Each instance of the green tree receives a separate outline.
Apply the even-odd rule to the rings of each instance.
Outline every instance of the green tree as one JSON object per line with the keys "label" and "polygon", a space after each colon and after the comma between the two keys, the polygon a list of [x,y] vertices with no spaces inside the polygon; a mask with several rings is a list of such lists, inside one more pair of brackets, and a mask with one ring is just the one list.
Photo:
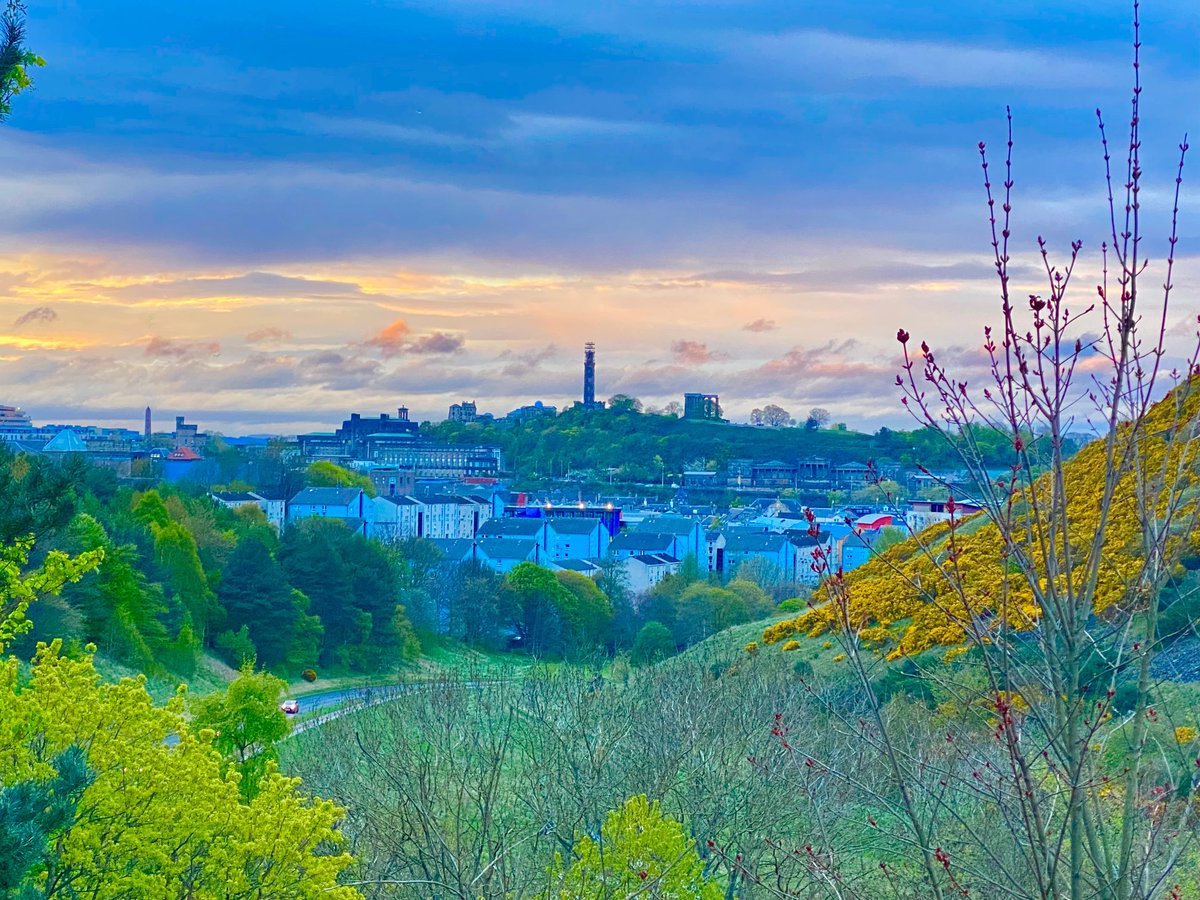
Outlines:
{"label": "green tree", "polygon": [[25,45],[25,4],[20,0],[8,0],[0,19],[0,123],[7,118],[11,110],[11,101],[16,95],[32,86],[29,70],[33,67],[39,67],[45,64],[41,58],[27,49]]}
{"label": "green tree", "polygon": [[287,685],[283,680],[264,672],[255,672],[252,664],[245,664],[238,677],[225,690],[209,694],[192,702],[192,728],[197,731],[210,728],[214,733],[213,746],[235,765],[241,776],[239,784],[243,797],[249,799],[255,796],[269,764],[278,761],[274,745],[288,734],[290,724],[279,706]]}
{"label": "green tree", "polygon": [[523,562],[516,566],[508,575],[506,580],[513,591],[521,612],[520,628],[526,649],[533,656],[561,656],[565,648],[563,615],[562,610],[566,602],[565,590],[552,572],[533,563]]}
{"label": "green tree", "polygon": [[569,864],[559,852],[548,874],[552,887],[542,895],[543,900],[626,900],[633,897],[656,898],[660,900],[722,900],[724,892],[717,883],[704,878],[704,865],[692,840],[677,821],[663,814],[659,804],[639,795],[630,798],[620,809],[610,812],[601,829],[598,841],[586,835],[576,843]]}
{"label": "green tree", "polygon": [[308,613],[308,597],[289,585],[280,566],[266,545],[254,534],[239,541],[224,571],[218,595],[231,630],[247,627],[249,638],[257,650],[259,665],[272,669],[283,666],[298,670],[316,664],[323,629],[320,619]]}
{"label": "green tree", "polygon": [[594,580],[577,572],[561,571],[555,574],[564,591],[559,600],[569,651],[578,654],[584,654],[605,648],[611,640],[614,611],[608,597],[603,594]]}
{"label": "green tree", "polygon": [[676,649],[675,641],[669,629],[659,621],[649,621],[641,628],[635,637],[630,654],[630,662],[636,666],[651,665],[674,654]]}
{"label": "green tree", "polygon": [[[79,897],[145,899],[184,896],[201,900],[236,897],[267,897],[291,900],[355,900],[356,890],[338,885],[339,876],[351,862],[336,828],[343,812],[331,803],[301,796],[297,779],[285,778],[269,763],[259,779],[257,794],[248,800],[239,789],[240,776],[213,746],[214,731],[193,729],[183,715],[182,694],[163,707],[155,706],[141,678],[109,683],[101,681],[89,654],[77,660],[63,655],[58,642],[41,648],[27,679],[14,658],[0,666],[0,782],[7,791],[32,781],[41,794],[58,779],[72,781],[71,803],[39,830],[53,826],[53,835],[33,835],[36,853],[24,856],[25,872],[5,876],[20,883],[16,895],[61,900]],[[80,790],[76,751],[86,756],[86,785]]]}
{"label": "green tree", "polygon": [[89,514],[80,514],[73,520],[69,533],[71,546],[81,552],[99,553],[100,557],[95,573],[64,589],[65,598],[83,614],[86,636],[106,652],[146,671],[155,671],[161,668],[158,652],[170,641],[162,618],[167,610],[159,587],[149,582],[139,567],[137,548],[131,544],[115,545],[99,522]]}
{"label": "green tree", "polygon": [[306,471],[306,482],[311,487],[345,487],[362,489],[369,496],[374,497],[376,493],[375,485],[369,477],[352,471],[328,461],[318,461],[310,464]]}

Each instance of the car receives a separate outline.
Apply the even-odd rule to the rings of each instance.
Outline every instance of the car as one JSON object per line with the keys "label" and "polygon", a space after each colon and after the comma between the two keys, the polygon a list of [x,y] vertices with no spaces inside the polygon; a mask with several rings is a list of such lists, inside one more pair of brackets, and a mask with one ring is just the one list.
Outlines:
{"label": "car", "polygon": [[280,709],[287,715],[293,715],[299,713],[299,701],[295,699],[287,699],[280,705]]}

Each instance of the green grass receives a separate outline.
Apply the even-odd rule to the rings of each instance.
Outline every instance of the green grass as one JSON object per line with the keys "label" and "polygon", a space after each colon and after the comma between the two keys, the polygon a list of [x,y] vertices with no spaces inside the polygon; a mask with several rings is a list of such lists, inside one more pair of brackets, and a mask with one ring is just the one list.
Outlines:
{"label": "green grass", "polygon": [[[222,662],[206,654],[198,659],[195,673],[189,677],[172,673],[146,675],[146,687],[156,704],[160,704],[174,696],[180,683],[186,685],[189,696],[202,696],[217,690],[224,689],[236,673]],[[104,680],[114,682],[126,678],[137,678],[143,672],[98,653],[94,657],[95,668]]]}

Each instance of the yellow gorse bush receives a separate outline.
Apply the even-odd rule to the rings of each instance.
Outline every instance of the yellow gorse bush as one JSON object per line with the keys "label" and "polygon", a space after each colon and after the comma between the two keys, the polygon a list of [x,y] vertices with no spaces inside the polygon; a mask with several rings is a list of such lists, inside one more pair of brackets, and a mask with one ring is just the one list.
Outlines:
{"label": "yellow gorse bush", "polygon": [[[814,594],[811,607],[797,617],[773,625],[762,634],[769,645],[799,635],[815,637],[850,626],[867,645],[884,645],[891,660],[940,646],[954,647],[967,641],[967,628],[994,629],[1030,630],[1043,614],[1031,581],[1006,554],[1005,540],[996,522],[963,520],[934,525],[844,576],[835,574]],[[1193,423],[1200,403],[1200,392],[1189,383],[1156,405],[1142,425],[1139,468],[1142,472],[1184,472],[1180,479],[1169,477],[1157,496],[1158,513],[1181,494],[1190,504],[1196,503],[1196,453],[1189,430],[1181,434],[1175,423]],[[1091,602],[1097,614],[1138,601],[1137,586],[1142,563],[1140,505],[1132,475],[1119,481],[1108,515],[1098,578]],[[1100,527],[1100,500],[1106,472],[1105,442],[1100,440],[1087,445],[1065,465],[1067,525],[1074,584],[1069,586],[1062,574],[1049,586],[1043,569],[1038,581],[1039,592],[1080,590],[1089,544]],[[1040,513],[1030,514],[1029,491],[1016,495],[1013,521],[1007,530],[1036,561],[1039,541],[1050,536]],[[1044,476],[1032,488],[1039,511],[1048,508],[1052,483]],[[1170,538],[1168,550],[1177,553],[1191,536],[1181,535]],[[1065,570],[1067,559],[1058,553],[1059,571]],[[1117,440],[1129,441],[1128,428],[1123,428]]]}

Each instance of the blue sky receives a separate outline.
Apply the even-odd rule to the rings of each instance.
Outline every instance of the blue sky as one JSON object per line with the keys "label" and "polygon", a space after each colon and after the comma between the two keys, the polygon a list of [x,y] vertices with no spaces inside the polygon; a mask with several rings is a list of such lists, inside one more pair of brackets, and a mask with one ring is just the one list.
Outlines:
{"label": "blue sky", "polygon": [[[626,3],[30,3],[30,43],[49,63],[0,136],[0,325],[0,379],[37,420],[73,417],[136,422],[144,404],[227,431],[308,428],[340,418],[342,410],[409,406],[424,418],[442,418],[448,402],[471,398],[499,414],[524,401],[567,402],[578,395],[581,343],[600,345],[600,394],[631,393],[659,406],[687,390],[717,391],[735,418],[771,401],[800,414],[818,404],[859,428],[905,422],[891,389],[897,325],[961,355],[968,366],[994,304],[976,142],[1001,146],[1006,103],[1016,118],[1018,270],[1034,290],[1034,238],[1104,240],[1103,172],[1093,110],[1100,105],[1118,141],[1128,124],[1130,10],[1125,4],[991,3],[952,4],[657,2]],[[1162,236],[1176,146],[1200,107],[1200,11],[1193,3],[1157,2],[1143,7],[1147,194],[1151,238]],[[1195,316],[1198,276],[1184,264],[1173,325]],[[1182,235],[1185,257],[1200,243],[1197,202],[1187,200]]]}

